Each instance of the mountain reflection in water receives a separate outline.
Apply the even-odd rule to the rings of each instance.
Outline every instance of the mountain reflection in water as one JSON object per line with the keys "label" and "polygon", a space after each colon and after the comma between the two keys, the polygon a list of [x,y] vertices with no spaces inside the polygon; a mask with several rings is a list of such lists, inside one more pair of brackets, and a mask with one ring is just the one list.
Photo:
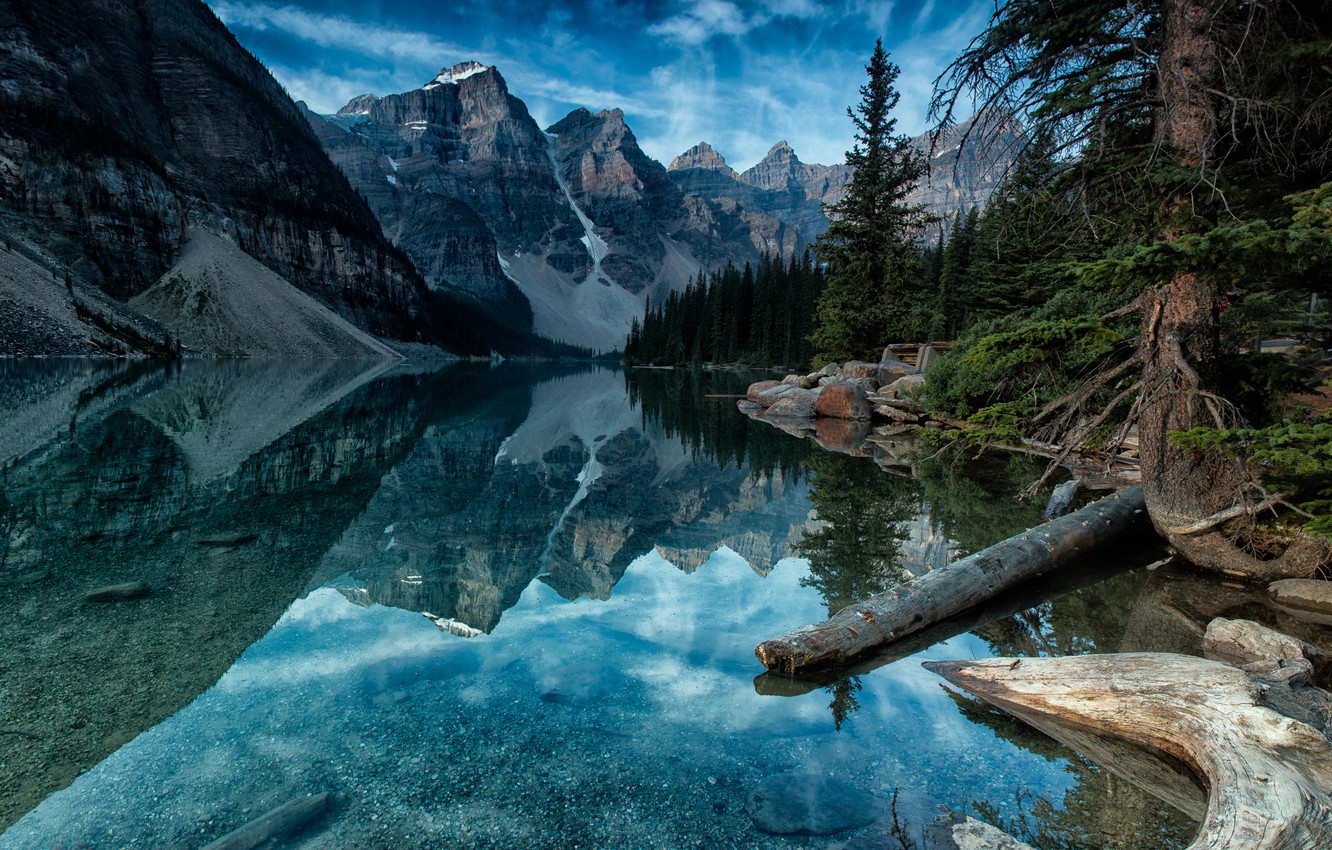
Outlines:
{"label": "mountain reflection in water", "polygon": [[[725,374],[453,365],[431,371],[348,363],[189,362],[167,369],[70,362],[0,367],[0,406],[14,425],[0,442],[5,461],[0,637],[8,651],[0,667],[0,825],[0,847],[197,847],[302,793],[333,791],[333,809],[288,847],[787,847],[788,839],[759,832],[744,807],[747,791],[773,773],[833,774],[879,796],[887,814],[894,789],[926,815],[925,795],[960,809],[976,801],[994,817],[1049,829],[1061,846],[1102,846],[1066,823],[1116,823],[1124,848],[1186,844],[1190,825],[1038,735],[954,699],[910,659],[831,686],[783,700],[754,692],[754,643],[1035,523],[1036,508],[1006,501],[1029,472],[1004,460],[977,474],[949,464],[918,464],[915,477],[888,477],[869,459],[834,455],[737,414],[730,398],[745,380]],[[1019,636],[1015,618],[927,649],[914,659],[980,656]],[[1069,628],[1059,602],[1027,615],[1033,636]],[[89,589],[141,581],[148,594],[113,602],[85,602]],[[1124,634],[1117,620],[1083,642],[1091,650]],[[1106,591],[1097,599],[1131,598],[1141,582]],[[820,848],[848,837],[802,838]]]}

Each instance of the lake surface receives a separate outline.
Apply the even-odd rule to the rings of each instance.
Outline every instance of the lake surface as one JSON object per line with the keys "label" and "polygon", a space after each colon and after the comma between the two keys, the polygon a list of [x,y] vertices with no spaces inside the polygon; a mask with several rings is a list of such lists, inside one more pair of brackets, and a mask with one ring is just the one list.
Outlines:
{"label": "lake surface", "polygon": [[[199,847],[302,794],[332,792],[330,809],[282,846],[306,848],[894,848],[892,809],[916,832],[938,802],[1000,822],[1042,847],[1164,848],[1187,845],[1197,824],[1146,792],[1022,725],[945,688],[920,660],[1169,647],[1197,638],[1161,612],[1188,577],[1140,569],[1160,554],[1128,548],[1060,584],[994,613],[974,632],[940,633],[853,680],[795,685],[763,678],[753,645],[1039,522],[1040,507],[1011,499],[1036,471],[1023,458],[993,457],[981,465],[837,454],[738,415],[731,398],[750,378],[726,373],[460,366],[415,369],[347,363],[188,362],[168,368],[72,361],[0,362],[0,457],[4,462],[0,580],[0,848]],[[745,808],[750,793],[783,774],[841,779],[875,796],[880,822],[829,836],[766,834]],[[89,601],[89,590],[127,584],[112,601]]]}

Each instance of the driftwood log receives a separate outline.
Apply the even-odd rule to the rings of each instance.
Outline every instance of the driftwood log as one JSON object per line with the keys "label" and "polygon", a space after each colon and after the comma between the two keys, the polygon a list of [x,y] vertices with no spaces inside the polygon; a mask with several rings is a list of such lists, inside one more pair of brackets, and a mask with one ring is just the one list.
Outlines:
{"label": "driftwood log", "polygon": [[249,850],[273,839],[295,831],[322,813],[329,803],[331,795],[328,791],[316,794],[298,797],[274,809],[207,845],[203,850]]}
{"label": "driftwood log", "polygon": [[758,644],[755,653],[769,671],[794,676],[804,672],[843,666],[864,653],[960,613],[1012,587],[1038,577],[1118,536],[1143,516],[1144,504],[1141,487],[1133,487],[1106,497],[1083,508],[844,609],[822,623],[804,626]]}
{"label": "driftwood log", "polygon": [[1076,570],[1058,570],[1045,577],[1014,587],[960,613],[862,655],[843,667],[809,671],[795,675],[764,671],[754,678],[754,689],[759,695],[789,697],[800,696],[831,685],[849,677],[862,675],[915,654],[964,633],[976,631],[1048,602],[1055,602],[1071,594],[1132,570],[1150,566],[1159,568],[1169,564],[1168,550],[1163,541],[1154,535],[1131,545],[1099,550],[1085,559],[1080,559]]}
{"label": "driftwood log", "polygon": [[[1260,688],[1241,670],[1213,660],[1163,653],[1128,653],[1124,654],[1055,658],[928,662],[924,665],[959,687],[1076,747],[1097,737],[1122,742],[1178,760],[1197,772],[1205,783],[1208,796],[1201,829],[1190,850],[1307,850],[1332,846],[1332,746],[1323,734],[1260,703]],[[1190,809],[1187,799],[1177,803]]]}

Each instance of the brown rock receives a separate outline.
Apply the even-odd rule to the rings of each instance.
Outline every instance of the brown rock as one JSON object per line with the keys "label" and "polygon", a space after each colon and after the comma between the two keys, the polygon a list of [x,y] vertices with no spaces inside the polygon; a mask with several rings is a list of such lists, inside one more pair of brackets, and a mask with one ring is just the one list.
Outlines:
{"label": "brown rock", "polygon": [[871,411],[864,388],[848,381],[836,381],[824,386],[814,407],[819,416],[850,420],[863,420],[868,421],[871,417]]}
{"label": "brown rock", "polygon": [[877,377],[878,365],[852,360],[843,365],[841,370],[843,375],[848,378],[873,378]]}
{"label": "brown rock", "polygon": [[922,417],[916,413],[885,404],[873,407],[873,412],[878,415],[891,421],[910,424],[915,424],[920,422]]}

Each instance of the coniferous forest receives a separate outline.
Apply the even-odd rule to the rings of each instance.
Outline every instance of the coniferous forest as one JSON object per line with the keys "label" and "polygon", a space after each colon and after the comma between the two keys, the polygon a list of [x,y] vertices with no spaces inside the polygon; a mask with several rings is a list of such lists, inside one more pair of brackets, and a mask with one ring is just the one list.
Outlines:
{"label": "coniferous forest", "polygon": [[742,270],[731,264],[706,276],[701,274],[682,292],[672,292],[663,304],[649,304],[642,322],[634,321],[626,343],[625,362],[630,365],[694,365],[708,363],[743,364],[757,366],[795,366],[809,362],[814,352],[809,337],[813,329],[814,310],[824,286],[825,274],[808,253],[789,261],[763,256],[756,269],[747,263]]}

